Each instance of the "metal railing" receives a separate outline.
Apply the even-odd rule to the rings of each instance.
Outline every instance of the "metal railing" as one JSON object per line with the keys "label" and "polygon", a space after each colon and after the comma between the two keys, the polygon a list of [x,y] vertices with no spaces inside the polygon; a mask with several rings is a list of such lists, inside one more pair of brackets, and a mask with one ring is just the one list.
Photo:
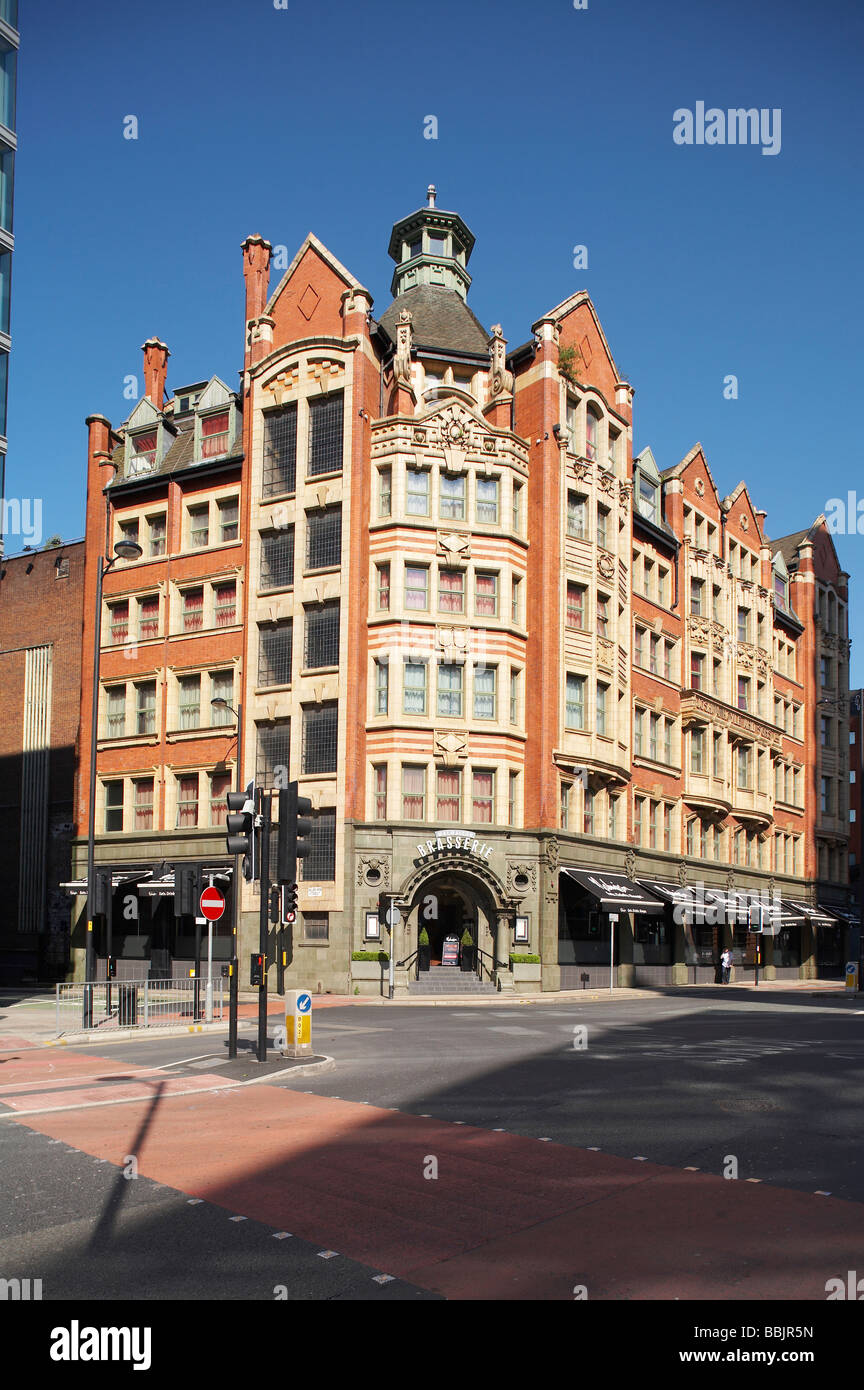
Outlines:
{"label": "metal railing", "polygon": [[226,1012],[226,983],[221,976],[152,980],[151,979],[65,984],[56,985],[56,1036],[84,1031],[108,1033],[125,1028],[149,1029],[195,1022],[222,1021]]}

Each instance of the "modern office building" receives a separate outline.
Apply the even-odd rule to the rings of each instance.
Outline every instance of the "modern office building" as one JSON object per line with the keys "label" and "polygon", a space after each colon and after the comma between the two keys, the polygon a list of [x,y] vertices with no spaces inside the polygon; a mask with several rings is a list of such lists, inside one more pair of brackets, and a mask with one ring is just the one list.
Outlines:
{"label": "modern office building", "polygon": [[[660,467],[647,446],[633,457],[633,387],[621,377],[590,296],[579,291],[533,322],[530,339],[510,352],[499,326],[483,327],[467,304],[474,237],[460,215],[440,209],[431,186],[425,204],[391,229],[392,297],[378,318],[365,285],[312,234],[271,289],[269,243],[255,235],[243,243],[246,328],[242,392],[199,400],[198,416],[228,410],[243,438],[212,484],[202,476],[198,423],[178,469],[172,526],[165,555],[112,572],[109,602],[138,603],[159,572],[165,624],[146,670],[109,660],[102,684],[127,721],[123,740],[99,756],[101,851],[127,859],[143,782],[161,818],[152,844],[167,861],[178,855],[179,779],[223,777],[235,768],[213,730],[184,730],[174,687],[191,673],[211,680],[230,668],[241,727],[242,775],[273,791],[294,778],[315,808],[311,852],[303,865],[289,954],[288,985],[369,993],[384,988],[378,954],[393,953],[396,995],[416,990],[422,931],[435,968],[447,938],[471,939],[477,987],[557,990],[609,984],[683,982],[712,979],[721,947],[731,943],[739,972],[759,962],[768,977],[832,970],[849,903],[847,767],[839,733],[848,684],[847,585],[823,517],[798,534],[772,541],[744,483],[722,495],[700,445],[673,467]],[[119,464],[109,495],[115,524],[150,524],[136,494],[155,485],[127,475],[139,427],[156,449],[178,450],[173,412],[152,399],[115,439],[105,421],[92,424],[91,458]],[[218,652],[184,633],[184,586],[203,586],[237,564],[237,612]],[[244,983],[260,929],[257,884],[241,883],[239,937]],[[220,506],[239,495],[239,534],[212,547]],[[211,821],[197,858],[219,865],[218,795],[210,788]],[[157,714],[130,739],[128,719],[142,717],[138,683],[148,683]],[[88,534],[105,534],[101,485],[92,482]],[[196,545],[187,514],[207,507],[207,545]],[[755,918],[738,894],[761,894]]]}

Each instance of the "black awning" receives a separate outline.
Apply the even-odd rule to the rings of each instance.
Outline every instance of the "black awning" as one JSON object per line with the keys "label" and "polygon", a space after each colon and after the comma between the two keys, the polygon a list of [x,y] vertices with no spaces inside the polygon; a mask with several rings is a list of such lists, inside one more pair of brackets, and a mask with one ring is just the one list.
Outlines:
{"label": "black awning", "polygon": [[859,912],[856,908],[824,904],[820,903],[815,912],[815,916],[811,918],[818,926],[838,926],[838,920],[852,926],[860,926],[860,917]]}
{"label": "black awning", "polygon": [[596,900],[601,910],[611,913],[618,910],[657,915],[664,911],[664,903],[636,882],[619,873],[562,868],[561,872],[567,875]]}

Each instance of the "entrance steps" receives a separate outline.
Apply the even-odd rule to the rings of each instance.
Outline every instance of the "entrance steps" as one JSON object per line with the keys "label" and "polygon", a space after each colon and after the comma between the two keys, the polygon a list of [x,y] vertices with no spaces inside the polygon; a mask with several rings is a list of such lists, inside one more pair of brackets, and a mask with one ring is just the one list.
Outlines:
{"label": "entrance steps", "polygon": [[431,966],[429,970],[421,973],[418,979],[409,982],[409,992],[412,996],[427,997],[441,997],[469,995],[496,995],[497,991],[493,983],[487,980],[481,981],[474,972],[464,972],[457,967],[447,966]]}

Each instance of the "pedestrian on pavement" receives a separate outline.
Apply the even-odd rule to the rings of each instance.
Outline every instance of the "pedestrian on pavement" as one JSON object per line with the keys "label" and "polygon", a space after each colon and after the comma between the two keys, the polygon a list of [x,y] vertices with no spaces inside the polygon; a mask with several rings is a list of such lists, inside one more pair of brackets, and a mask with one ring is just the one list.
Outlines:
{"label": "pedestrian on pavement", "polygon": [[721,956],[721,979],[723,984],[727,984],[730,982],[732,962],[732,954],[728,947],[723,952]]}

